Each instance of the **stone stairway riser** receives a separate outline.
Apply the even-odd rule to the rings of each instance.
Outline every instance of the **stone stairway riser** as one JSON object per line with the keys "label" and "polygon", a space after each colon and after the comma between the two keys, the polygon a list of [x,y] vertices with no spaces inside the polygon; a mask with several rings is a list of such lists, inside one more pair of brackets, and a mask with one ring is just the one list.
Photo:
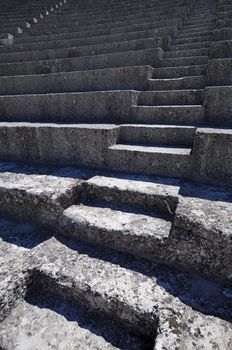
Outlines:
{"label": "stone stairway riser", "polygon": [[124,67],[150,65],[159,65],[163,51],[158,48],[156,49],[129,51],[124,52],[93,56],[87,56],[80,58],[69,58],[57,60],[26,62],[7,64],[0,64],[0,75],[5,76],[35,74],[45,74],[49,73],[78,71],[108,68]]}
{"label": "stone stairway riser", "polygon": [[[77,39],[55,40],[44,41],[33,43],[23,44],[19,44],[15,43],[13,46],[9,47],[3,46],[5,47],[0,47],[0,53],[27,51],[28,50],[37,51],[35,50],[53,49],[78,46],[84,46],[100,44],[112,42],[116,42],[134,40],[143,39],[154,38],[155,31],[144,31],[134,32],[122,34],[117,34],[102,36],[93,37],[89,37],[81,39]],[[156,40],[162,43],[164,42],[164,37],[157,37]]]}
{"label": "stone stairway riser", "polygon": [[152,68],[148,66],[142,66],[140,67],[118,68],[84,71],[65,73],[58,73],[46,75],[47,74],[39,75],[31,75],[8,77],[0,77],[0,94],[2,95],[50,93],[59,92],[96,91],[116,90],[141,89],[146,90],[149,78],[152,74]]}
{"label": "stone stairway riser", "polygon": [[161,41],[158,39],[149,38],[151,39],[142,39],[123,42],[119,42],[102,44],[86,46],[72,47],[61,49],[53,49],[40,51],[36,51],[0,54],[0,63],[9,63],[29,61],[36,61],[67,58],[72,58],[86,56],[95,56],[101,54],[106,54],[110,53],[128,51],[138,50],[145,49],[143,50],[159,47],[162,45]]}

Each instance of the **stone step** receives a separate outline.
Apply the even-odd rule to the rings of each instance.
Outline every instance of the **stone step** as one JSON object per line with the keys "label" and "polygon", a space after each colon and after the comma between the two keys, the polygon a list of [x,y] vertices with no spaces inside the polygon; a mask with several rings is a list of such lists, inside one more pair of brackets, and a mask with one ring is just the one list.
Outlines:
{"label": "stone step", "polygon": [[77,31],[83,32],[91,30],[91,31],[100,30],[113,30],[118,28],[122,30],[126,28],[130,29],[130,27],[149,29],[156,28],[175,27],[179,27],[181,23],[181,19],[156,20],[152,18],[148,19],[145,18],[143,19],[126,20],[121,22],[115,22],[112,20],[107,23],[102,23],[82,25],[74,22],[66,23],[62,26],[62,23],[54,24],[42,24],[42,22],[36,26],[31,27],[30,34],[37,35],[37,34],[41,35],[43,33],[52,34],[57,33]]}
{"label": "stone step", "polygon": [[[64,124],[58,123],[29,123],[24,122],[18,123],[12,122],[8,123],[4,122],[0,123],[0,160],[25,162],[25,159],[32,164],[44,164],[60,166],[82,166],[94,168],[104,168],[105,154],[108,146],[116,143],[119,132],[119,126],[112,124],[102,124],[96,123],[95,117],[92,124],[86,124],[86,117],[85,124],[74,124],[68,123]],[[14,144],[12,144],[12,137],[14,140]]]}
{"label": "stone step", "polygon": [[[108,317],[102,317],[98,316],[85,307],[73,304],[72,302],[40,289],[40,284],[37,291],[35,286],[28,294],[24,300],[20,301],[18,305],[12,310],[10,314],[0,325],[0,346],[5,349],[9,348],[10,343],[12,349],[17,347],[23,337],[23,345],[25,349],[27,343],[37,346],[40,344],[45,350],[52,346],[57,349],[74,349],[78,347],[79,350],[93,349],[100,350],[117,350],[122,348],[135,349],[141,349],[147,346],[148,339],[145,337],[140,337],[128,332],[119,324]],[[151,343],[155,340],[151,339]]]}
{"label": "stone step", "polygon": [[140,124],[130,124],[126,125],[120,125],[119,143],[126,144],[149,144],[176,145],[188,147],[192,147],[194,137],[196,128],[195,126],[168,125],[152,124],[148,125]]}
{"label": "stone step", "polygon": [[[150,284],[152,280],[137,272],[131,271],[119,265],[83,254],[66,246],[58,241],[53,239],[38,247],[36,257],[39,264],[37,268],[38,279],[43,288],[51,293],[72,299],[72,301],[83,305],[87,305],[92,310],[108,316],[112,319],[117,320],[131,330],[132,329],[139,334],[155,337],[157,322],[157,314],[149,308],[154,308],[155,295],[153,296],[154,290],[154,284]],[[149,303],[145,302],[143,294],[140,290],[146,283],[146,298],[149,298]],[[51,261],[53,256],[56,260],[56,268]],[[42,258],[42,246],[44,251],[44,258]],[[86,271],[88,271],[88,278],[86,278]],[[127,288],[130,286],[135,286],[132,288]],[[60,252],[57,257],[58,250]]]}
{"label": "stone step", "polygon": [[44,74],[9,76],[0,77],[0,95],[11,95],[52,93],[71,92],[118,90],[137,89],[146,89],[148,79],[152,74],[152,68],[149,66],[140,66],[136,67],[114,68],[96,70],[82,71],[67,72]]}
{"label": "stone step", "polygon": [[215,19],[215,15],[210,13],[212,13],[211,8],[210,7],[210,11],[206,11],[200,10],[197,12],[193,11],[191,14],[191,19],[192,21],[196,19],[196,20],[201,19],[207,21],[208,19],[213,20]]}
{"label": "stone step", "polygon": [[[49,38],[48,36],[46,41],[31,42],[22,44],[18,43],[18,37],[13,46],[4,46],[0,47],[0,52],[18,52],[30,50],[34,51],[39,50],[50,49],[54,49],[68,47],[89,46],[87,45],[109,43],[139,39],[150,38],[155,36],[155,30],[147,30],[145,31],[130,32],[122,34],[118,34],[95,36],[83,38],[76,38],[71,35],[70,34],[70,38],[63,38],[58,36],[53,38],[53,37]],[[164,40],[161,37],[157,37],[156,41],[160,40],[161,46]]]}
{"label": "stone step", "polygon": [[177,78],[191,76],[197,76],[204,75],[206,72],[206,65],[191,65],[189,66],[182,66],[172,67],[158,68],[154,68],[153,73],[153,78],[158,79],[162,79]]}
{"label": "stone step", "polygon": [[193,19],[191,15],[190,15],[184,25],[185,26],[199,25],[200,26],[206,24],[204,23],[210,24],[208,23],[213,23],[215,22],[215,18],[211,16],[206,18],[198,18],[198,19],[193,17]]}
{"label": "stone step", "polygon": [[124,206],[118,208],[117,205],[112,205],[95,202],[73,206],[65,210],[60,221],[59,231],[66,236],[91,243],[111,248],[137,256],[151,256],[153,247],[161,244],[169,235],[171,228],[171,222],[155,215],[155,213],[135,212]]}
{"label": "stone step", "polygon": [[81,180],[85,175],[84,171],[79,173],[80,178],[72,178],[53,175],[47,175],[45,170],[45,174],[42,174],[38,171],[41,169],[35,167],[31,167],[26,168],[26,173],[24,168],[13,166],[8,169],[4,169],[0,162],[0,212],[2,216],[18,218],[20,220],[31,220],[47,226],[54,226],[65,208],[67,208],[75,202],[78,191],[78,187]]}
{"label": "stone step", "polygon": [[[42,244],[35,250],[36,262],[36,273],[40,288],[53,294],[69,299],[82,305],[86,305],[98,314],[109,316],[113,320],[117,320],[125,327],[138,335],[145,335],[154,339],[155,344],[178,349],[180,343],[193,341],[199,348],[207,341],[212,342],[225,349],[229,348],[231,326],[229,322],[198,312],[181,302],[179,291],[186,291],[186,295],[190,294],[198,306],[200,296],[194,297],[191,291],[194,285],[194,280],[183,274],[172,272],[159,265],[153,269],[141,261],[132,261],[113,252],[107,253],[94,247],[78,244],[68,247],[64,239],[62,244],[58,239],[53,238]],[[160,285],[161,281],[172,281],[171,284],[177,293],[177,297],[173,296],[166,288]],[[207,282],[202,282],[195,277],[195,284],[207,286]],[[200,325],[203,330],[200,335],[197,331]],[[222,337],[217,337],[216,330],[220,333]],[[169,326],[170,316],[173,323]],[[220,309],[220,301],[216,308]],[[147,349],[154,348],[151,344]]]}
{"label": "stone step", "polygon": [[174,51],[174,50],[167,52],[165,52],[163,57],[166,58],[170,58],[185,57],[202,56],[208,56],[209,50],[208,48],[200,48],[198,49],[192,49],[178,50]]}
{"label": "stone step", "polygon": [[192,90],[188,89],[190,90],[179,90],[149,91],[145,91],[140,93],[138,99],[138,105],[148,105],[152,106],[157,105],[168,105],[166,104],[175,105],[194,105],[194,104],[198,105],[202,104],[202,94],[204,90]]}
{"label": "stone step", "polygon": [[112,53],[89,56],[71,58],[57,59],[42,61],[20,62],[16,63],[0,64],[0,75],[5,76],[20,75],[43,74],[60,72],[64,72],[88,70],[92,70],[108,68],[125,67],[145,65],[158,65],[159,60],[163,52],[160,48],[155,48],[153,49],[137,50]]}
{"label": "stone step", "polygon": [[116,168],[120,171],[148,175],[162,176],[169,177],[186,178],[189,174],[191,167],[191,149],[189,148],[178,147],[149,145],[141,145],[115,144],[117,145],[110,146],[108,152],[108,168],[115,170]]}
{"label": "stone step", "polygon": [[108,17],[101,18],[94,16],[88,16],[88,19],[82,20],[80,18],[73,16],[68,16],[68,19],[64,17],[57,17],[53,20],[49,20],[49,23],[40,22],[38,25],[41,29],[48,28],[58,27],[65,28],[79,25],[80,30],[85,29],[88,25],[92,28],[99,27],[103,27],[108,26],[111,22],[112,27],[117,26],[122,26],[126,23],[129,25],[137,23],[160,22],[162,21],[162,26],[168,25],[169,23],[175,25],[179,23],[181,17],[181,13],[179,14],[173,13],[173,16],[168,15],[158,14],[153,12],[143,14],[141,13],[134,15],[122,15],[118,16],[118,14]]}
{"label": "stone step", "polygon": [[124,120],[130,113],[132,104],[137,102],[137,97],[139,93],[133,90],[126,90],[122,91],[118,90],[113,90],[111,91],[96,91],[88,92],[66,93],[38,94],[0,96],[0,104],[2,112],[0,118],[0,120],[13,122],[14,121],[27,121],[36,122],[40,121],[47,122],[68,122],[72,121],[85,123],[94,121],[95,123],[108,122],[112,122],[115,117],[117,121]]}
{"label": "stone step", "polygon": [[[179,181],[175,179],[169,179],[144,176],[119,174],[110,174],[107,176],[95,176],[86,181],[82,182],[81,186],[82,190],[80,191],[82,202],[98,200],[108,203],[126,204],[132,208],[139,208],[145,210],[151,210],[161,214],[166,217],[174,214],[178,201]],[[125,139],[129,134],[128,130],[133,130],[137,127],[132,125],[132,129],[129,129],[129,125],[121,128],[122,133],[120,137]],[[140,131],[144,126],[137,126]]]}
{"label": "stone step", "polygon": [[38,42],[56,41],[60,40],[81,39],[88,38],[100,36],[114,35],[118,34],[119,35],[125,35],[128,33],[138,32],[142,31],[143,33],[143,30],[138,30],[134,29],[122,32],[118,31],[118,33],[111,33],[110,28],[106,31],[101,30],[89,31],[91,30],[82,32],[78,31],[72,31],[67,33],[63,33],[47,35],[43,35],[42,33],[39,35],[34,36],[29,33],[27,35],[23,34],[18,37],[15,39],[15,43],[19,45],[28,44],[32,44]]}
{"label": "stone step", "polygon": [[211,30],[207,29],[209,30],[200,30],[198,31],[192,30],[188,32],[182,32],[178,33],[178,34],[174,40],[175,42],[176,38],[178,40],[180,39],[191,38],[195,39],[194,38],[208,37],[212,39],[212,28]]}
{"label": "stone step", "polygon": [[163,67],[171,67],[191,65],[198,65],[207,64],[208,60],[208,56],[196,56],[198,57],[192,56],[194,57],[188,57],[174,58],[170,58],[162,59],[160,62],[160,66]]}
{"label": "stone step", "polygon": [[201,23],[203,24],[196,24],[188,25],[187,23],[183,23],[183,25],[178,32],[178,36],[182,34],[186,34],[188,33],[190,34],[195,32],[196,33],[206,32],[210,32],[210,30],[214,29],[215,25],[216,24],[208,23],[205,21]]}
{"label": "stone step", "polygon": [[[170,23],[170,25],[164,24],[157,22],[137,23],[136,20],[134,24],[126,25],[125,24],[121,26],[116,25],[111,27],[110,25],[102,27],[98,26],[93,27],[87,26],[81,28],[83,29],[78,32],[81,37],[89,36],[88,35],[92,34],[92,36],[96,33],[95,35],[101,34],[102,35],[110,34],[123,33],[132,31],[147,30],[163,28],[167,35],[170,33],[173,33],[177,31],[177,26]],[[39,28],[36,30],[30,30],[30,35],[36,36],[37,35],[51,35],[55,34],[75,32],[80,29],[77,25],[70,27],[56,27],[48,29],[44,28]]]}
{"label": "stone step", "polygon": [[[126,130],[123,126],[110,125],[92,124],[83,125],[74,124],[49,124],[41,123],[37,124],[25,123],[1,123],[0,128],[0,134],[3,135],[1,139],[1,159],[17,161],[22,161],[26,159],[32,163],[64,165],[87,166],[101,168],[107,165],[109,169],[108,162],[107,147],[117,142],[120,138],[120,130],[122,127],[121,136],[128,139],[128,130],[133,127],[134,134],[133,138],[142,141],[147,137],[147,139],[144,143],[154,140],[161,143],[171,144],[171,140],[178,145],[182,144],[185,148],[188,141],[188,148],[193,138],[194,131],[193,127],[188,129],[183,127],[182,129],[175,126],[172,127],[167,125],[149,125],[151,129],[146,129],[146,125],[140,125],[136,130],[136,126],[127,126]],[[15,141],[13,146],[11,141],[12,136]],[[25,146],[30,143],[30,148]],[[180,140],[176,139],[179,134]],[[68,143],[64,140],[68,139]],[[40,156],[38,157],[38,151]]]}
{"label": "stone step", "polygon": [[211,41],[211,35],[206,35],[198,36],[190,37],[187,35],[186,37],[178,38],[173,39],[172,43],[173,45],[186,44],[195,43],[200,42]]}
{"label": "stone step", "polygon": [[[143,6],[138,6],[133,2],[129,4],[125,4],[125,6],[121,6],[118,4],[115,8],[114,6],[110,7],[105,4],[101,6],[101,3],[97,8],[91,7],[93,8],[84,9],[79,6],[76,8],[71,7],[65,8],[64,7],[56,12],[52,19],[57,18],[57,15],[63,15],[66,21],[70,17],[72,18],[76,16],[79,20],[88,20],[88,17],[86,19],[86,15],[92,18],[96,17],[97,18],[102,19],[117,16],[121,17],[122,16],[128,16],[132,15],[136,16],[142,14],[147,14],[152,13],[162,15],[166,15],[170,14],[171,10],[176,13],[183,13],[184,11],[188,11],[189,6],[180,6],[174,3],[171,7],[169,3],[169,8],[164,4],[162,8],[157,4],[147,4]],[[102,11],[105,10],[105,12]]]}
{"label": "stone step", "polygon": [[204,35],[203,33],[211,34],[211,31],[213,27],[209,26],[205,27],[201,26],[197,27],[187,27],[183,26],[178,32],[178,36],[181,35],[186,34],[190,34],[190,35],[194,33],[199,33],[200,36],[202,32],[203,36]]}
{"label": "stone step", "polygon": [[[164,3],[162,8],[157,4],[147,4],[142,6],[141,3],[138,7],[136,3],[133,2],[129,4],[122,6],[117,5],[117,7],[113,7],[99,6],[99,7],[86,10],[78,8],[71,10],[71,8],[67,9],[62,8],[62,15],[66,19],[70,17],[75,17],[75,14],[78,19],[85,19],[87,14],[90,18],[94,18],[94,14],[97,18],[102,19],[117,16],[127,16],[132,15],[136,16],[142,14],[149,14],[149,13],[161,15],[170,15],[172,11],[175,13],[179,14],[187,12],[190,8],[187,6],[180,6],[177,4],[172,4],[173,6],[166,7]],[[105,10],[105,12],[102,11]]]}
{"label": "stone step", "polygon": [[57,59],[81,57],[86,56],[105,54],[117,52],[130,51],[145,49],[155,48],[161,46],[161,41],[158,39],[149,38],[147,39],[142,39],[120,42],[99,44],[95,45],[85,46],[72,47],[61,49],[55,49],[36,51],[24,52],[4,53],[0,54],[0,63],[6,63],[36,61]]}
{"label": "stone step", "polygon": [[207,42],[202,42],[186,44],[174,45],[170,45],[170,50],[172,51],[194,49],[209,48],[209,47],[211,43],[210,41],[205,41]]}
{"label": "stone step", "polygon": [[191,30],[197,30],[201,28],[202,30],[203,31],[214,27],[215,25],[215,20],[213,21],[208,21],[203,19],[201,22],[195,21],[189,22],[185,22],[182,27],[181,30],[181,31],[184,30],[188,31],[188,29],[191,33]]}
{"label": "stone step", "polygon": [[200,124],[204,122],[204,108],[200,105],[190,105],[176,106],[172,105],[170,106],[134,106],[133,109],[133,115],[132,113],[133,118],[130,122],[144,123],[148,123],[148,124],[152,123],[173,124],[180,123],[192,125],[190,124]]}
{"label": "stone step", "polygon": [[179,13],[173,12],[173,15],[167,14],[160,14],[156,12],[151,11],[150,13],[144,13],[123,15],[118,13],[111,16],[101,18],[99,15],[96,19],[96,15],[92,16],[87,14],[88,18],[84,20],[80,17],[74,16],[67,16],[57,17],[52,20],[50,17],[49,24],[44,21],[39,24],[39,27],[45,28],[47,24],[49,28],[55,27],[55,26],[63,28],[68,26],[70,27],[79,25],[80,29],[85,28],[89,25],[92,29],[94,26],[103,27],[109,25],[109,23],[112,23],[112,27],[117,25],[120,26],[124,25],[125,23],[130,24],[140,23],[157,22],[166,21],[166,23],[178,24],[182,17],[184,13]]}
{"label": "stone step", "polygon": [[181,89],[179,90],[186,89],[203,89],[205,86],[205,77],[203,76],[190,76],[186,77],[174,78],[167,79],[169,78],[163,79],[149,79],[148,89],[151,90],[161,90],[161,89],[165,90]]}
{"label": "stone step", "polygon": [[140,32],[149,31],[153,31],[153,35],[154,37],[174,34],[177,30],[173,27],[155,28],[137,28],[135,25],[130,28],[126,27],[126,28],[123,27],[111,29],[110,28],[106,30],[101,29],[93,31],[89,30],[82,32],[76,32],[74,31],[65,33],[53,34],[48,35],[40,33],[41,34],[36,36],[32,35],[22,35],[16,39],[16,44],[22,44],[39,42],[43,42],[55,40],[83,39],[89,40],[89,38],[94,37],[120,35],[127,35],[127,33]]}

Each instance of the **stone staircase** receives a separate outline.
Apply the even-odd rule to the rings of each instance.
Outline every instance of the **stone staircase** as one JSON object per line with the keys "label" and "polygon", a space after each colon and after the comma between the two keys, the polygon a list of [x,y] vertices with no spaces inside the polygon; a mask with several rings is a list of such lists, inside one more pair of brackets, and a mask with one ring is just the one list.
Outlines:
{"label": "stone staircase", "polygon": [[[14,11],[5,5],[2,18],[0,29],[13,37],[12,42],[2,41],[0,47],[0,331],[0,349],[8,350],[57,349],[125,349],[129,350],[214,349],[232,349],[232,274],[231,270],[232,178],[231,85],[231,4],[226,0],[141,0],[113,1],[68,0],[60,2],[19,2]],[[20,23],[30,23],[23,27],[22,31],[17,30]]]}

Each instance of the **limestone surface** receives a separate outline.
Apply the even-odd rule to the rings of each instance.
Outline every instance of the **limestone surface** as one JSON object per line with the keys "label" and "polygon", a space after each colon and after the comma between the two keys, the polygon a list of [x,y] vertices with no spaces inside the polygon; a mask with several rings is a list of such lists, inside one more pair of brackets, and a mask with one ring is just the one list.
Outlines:
{"label": "limestone surface", "polygon": [[232,84],[232,5],[230,0],[62,0],[56,3],[50,0],[0,0],[0,326],[0,350],[7,350],[217,350],[232,350],[232,162],[231,100]]}

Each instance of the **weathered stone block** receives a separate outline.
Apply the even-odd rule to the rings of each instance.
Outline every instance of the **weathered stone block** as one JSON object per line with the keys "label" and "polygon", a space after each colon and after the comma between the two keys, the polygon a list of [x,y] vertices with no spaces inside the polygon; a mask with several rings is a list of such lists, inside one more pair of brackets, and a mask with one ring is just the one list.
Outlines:
{"label": "weathered stone block", "polygon": [[220,59],[215,59],[209,60],[207,67],[206,78],[206,86],[219,86],[232,85],[232,58],[218,58]]}
{"label": "weathered stone block", "polygon": [[206,121],[212,124],[227,125],[232,125],[232,86],[217,86],[215,87],[206,87],[205,92],[204,105],[205,111]]}
{"label": "weathered stone block", "polygon": [[210,47],[209,53],[209,57],[212,58],[231,58],[232,56],[232,40],[223,40],[225,41],[221,41],[213,42]]}
{"label": "weathered stone block", "polygon": [[[217,183],[221,184],[224,183],[231,186],[232,184],[232,131],[229,129],[214,129],[198,128],[196,134],[192,154],[194,158],[194,170],[192,176],[193,180],[201,181],[207,183]],[[219,117],[220,119],[220,112]]]}

